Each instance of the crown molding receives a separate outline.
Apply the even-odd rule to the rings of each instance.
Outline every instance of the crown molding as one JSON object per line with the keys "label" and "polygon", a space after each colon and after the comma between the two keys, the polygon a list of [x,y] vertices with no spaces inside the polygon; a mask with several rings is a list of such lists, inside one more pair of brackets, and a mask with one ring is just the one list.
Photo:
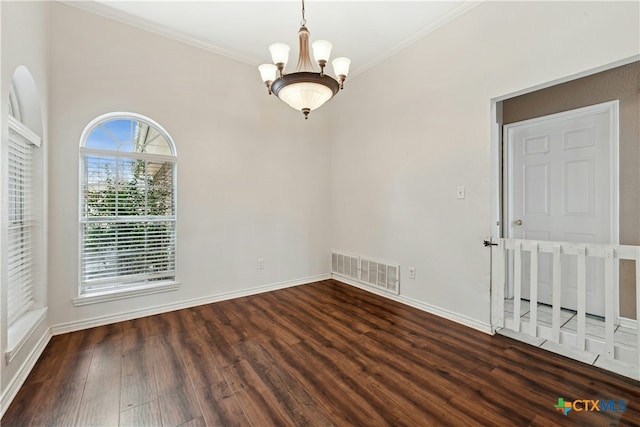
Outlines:
{"label": "crown molding", "polygon": [[59,3],[94,14],[147,31],[198,48],[250,65],[255,67],[255,61],[247,57],[217,46],[210,42],[196,37],[190,36],[160,24],[155,23],[140,17],[135,16],[92,0],[90,1],[57,0]]}
{"label": "crown molding", "polygon": [[425,27],[411,36],[405,39],[392,48],[384,52],[372,60],[365,63],[355,72],[348,77],[352,79],[362,73],[372,68],[379,63],[382,62],[423,38],[456,18],[472,9],[486,0],[464,0],[464,2],[457,7],[446,13],[429,25]]}
{"label": "crown molding", "polygon": [[[208,51],[251,66],[256,66],[256,60],[220,47],[208,41],[182,33],[165,26],[105,5],[96,1],[72,0],[55,0],[59,3],[94,14],[150,32],[182,43]],[[426,27],[402,41],[392,48],[387,50],[372,60],[360,65],[349,76],[350,80],[372,68],[376,65],[392,56],[463,14],[485,1],[483,0],[464,0],[462,4],[448,12]]]}

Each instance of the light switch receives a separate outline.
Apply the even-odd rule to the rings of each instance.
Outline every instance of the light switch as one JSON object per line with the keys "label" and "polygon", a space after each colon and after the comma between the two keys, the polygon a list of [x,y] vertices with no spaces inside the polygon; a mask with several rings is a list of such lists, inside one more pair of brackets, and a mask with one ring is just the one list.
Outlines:
{"label": "light switch", "polygon": [[457,199],[465,199],[465,187],[463,186],[458,186],[456,190],[456,195]]}

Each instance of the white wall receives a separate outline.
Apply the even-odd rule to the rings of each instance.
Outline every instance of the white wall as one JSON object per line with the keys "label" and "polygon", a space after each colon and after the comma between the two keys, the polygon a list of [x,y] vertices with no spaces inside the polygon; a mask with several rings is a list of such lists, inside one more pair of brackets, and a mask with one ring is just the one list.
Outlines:
{"label": "white wall", "polygon": [[[344,96],[339,107],[332,105],[335,133],[332,146],[331,201],[332,248],[398,262],[402,265],[401,297],[449,313],[463,322],[490,325],[490,251],[482,246],[482,240],[490,235],[491,127],[491,99],[611,63],[640,53],[639,4],[635,2],[485,2],[348,83],[348,96]],[[456,200],[456,186],[466,186],[466,200]],[[408,266],[416,266],[416,280],[408,279]]]}
{"label": "white wall", "polygon": [[[0,155],[0,173],[4,178],[6,171],[6,143],[8,136],[8,94],[13,74],[20,65],[25,66],[33,77],[39,97],[41,108],[41,120],[39,112],[27,111],[25,123],[42,137],[43,142],[39,154],[46,158],[47,148],[49,143],[47,131],[48,117],[48,38],[49,8],[47,2],[0,2],[1,16],[1,44],[2,60],[0,74],[0,117],[2,137],[2,151]],[[7,349],[7,330],[6,313],[0,313],[0,397],[0,409],[4,410],[33,365],[49,336],[49,325],[46,319],[33,332],[9,364],[5,364],[5,353]],[[6,186],[0,193],[3,197],[1,218],[3,222],[2,231],[6,230]],[[1,274],[2,281],[0,301],[6,300],[6,274]],[[46,292],[42,294],[42,289],[36,289],[39,306],[46,305]],[[6,257],[1,257],[3,261],[0,270],[6,271]],[[39,273],[46,277],[46,261]],[[6,234],[2,234],[2,240],[6,241]],[[34,116],[38,116],[38,120],[33,121]],[[5,304],[0,304],[1,311]],[[42,171],[46,172],[46,164]],[[46,252],[42,255],[46,260]]]}
{"label": "white wall", "polygon": [[[478,325],[489,324],[489,251],[480,244],[490,233],[490,201],[491,99],[639,54],[638,2],[485,2],[357,78],[348,81],[345,93],[306,120],[272,97],[255,95],[265,90],[253,67],[58,3],[51,4],[2,2],[2,87],[0,113],[5,138],[7,89],[14,68],[23,63],[33,73],[45,106],[45,139],[49,144],[49,323],[62,331],[150,311],[166,305],[195,302],[276,284],[311,280],[327,273],[330,247],[401,263],[402,267],[402,298],[449,312]],[[78,144],[83,127],[96,116],[112,111],[132,111],[157,120],[174,137],[179,155],[178,198],[179,291],[79,307],[71,305],[78,287]],[[2,392],[16,376],[16,365],[2,368]],[[467,198],[458,201],[454,194],[458,185],[466,186]],[[416,266],[416,280],[407,279],[408,266]],[[256,270],[256,259],[265,258],[265,270]],[[47,37],[50,41],[51,58],[47,72]],[[47,31],[47,9],[51,9],[51,32]]]}
{"label": "white wall", "polygon": [[[127,316],[138,315],[168,304],[193,302],[273,284],[311,281],[328,273],[329,257],[329,141],[330,123],[327,110],[315,111],[309,121],[267,93],[256,68],[120,23],[61,4],[52,4],[51,38],[50,217],[50,276],[49,311],[54,333],[82,327],[93,319],[115,319],[123,312]],[[158,122],[168,131],[176,143],[178,156],[178,278],[182,287],[177,291],[78,307],[71,304],[78,291],[78,148],[81,131],[93,118],[111,111],[127,111],[143,114]],[[257,258],[264,258],[265,269],[257,270]]]}

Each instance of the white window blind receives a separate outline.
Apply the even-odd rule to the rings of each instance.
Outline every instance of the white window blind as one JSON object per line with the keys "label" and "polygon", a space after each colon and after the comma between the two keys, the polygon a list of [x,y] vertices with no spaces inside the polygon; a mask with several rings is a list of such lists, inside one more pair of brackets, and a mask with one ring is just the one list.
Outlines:
{"label": "white window blind", "polygon": [[7,257],[8,296],[7,313],[9,326],[34,305],[34,279],[35,275],[34,246],[33,183],[33,154],[40,144],[40,138],[10,116],[9,126],[7,182],[8,186],[8,207],[7,224],[8,228]]}
{"label": "white window blind", "polygon": [[85,295],[175,281],[176,265],[175,171],[176,167],[175,155],[162,155],[162,144],[170,144],[156,130],[137,120],[119,120],[119,125],[110,127],[108,122],[97,126],[93,132],[105,132],[101,139],[89,135],[82,151],[81,262],[81,294]]}

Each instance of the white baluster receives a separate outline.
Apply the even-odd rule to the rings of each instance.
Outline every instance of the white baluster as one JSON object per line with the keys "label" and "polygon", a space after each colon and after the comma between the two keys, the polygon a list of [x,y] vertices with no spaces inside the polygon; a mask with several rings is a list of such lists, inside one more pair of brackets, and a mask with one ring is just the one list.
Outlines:
{"label": "white baluster", "polygon": [[530,334],[533,338],[537,336],[537,316],[538,308],[537,304],[538,296],[538,244],[534,243],[531,247],[530,256]]}
{"label": "white baluster", "polygon": [[605,263],[605,340],[605,356],[611,359],[615,359],[614,338],[615,324],[614,313],[615,309],[614,302],[614,252],[613,248],[606,248],[605,253],[606,257],[604,261]]}
{"label": "white baluster", "polygon": [[577,339],[576,346],[581,350],[585,350],[586,310],[586,248],[582,246],[577,248],[578,255],[577,258]]}
{"label": "white baluster", "polygon": [[560,343],[560,333],[561,311],[561,283],[562,273],[561,250],[561,244],[556,244],[553,248],[553,284],[552,307],[552,340],[557,343]]}
{"label": "white baluster", "polygon": [[515,245],[514,254],[514,312],[513,316],[514,320],[514,330],[518,333],[520,330],[521,292],[521,284],[522,280],[521,276],[522,258],[522,243],[518,241]]}

